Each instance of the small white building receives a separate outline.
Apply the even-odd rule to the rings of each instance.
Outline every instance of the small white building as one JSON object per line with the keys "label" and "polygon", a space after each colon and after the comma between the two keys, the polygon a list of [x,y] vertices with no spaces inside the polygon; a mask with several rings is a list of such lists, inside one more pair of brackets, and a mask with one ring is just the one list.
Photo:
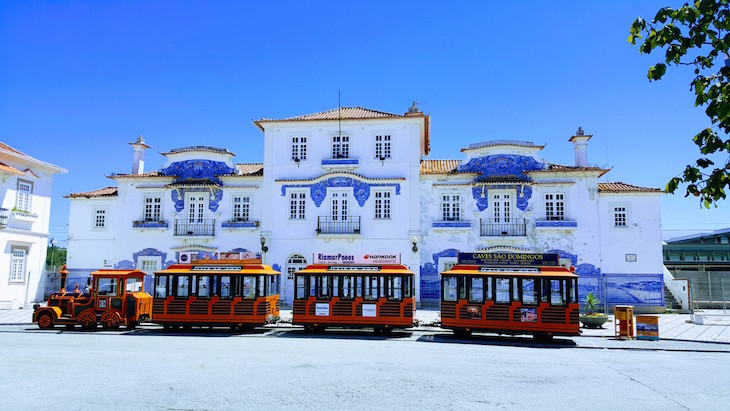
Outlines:
{"label": "small white building", "polygon": [[439,301],[439,272],[455,262],[457,252],[482,251],[519,252],[556,252],[581,275],[581,295],[593,290],[613,304],[629,302],[658,311],[663,305],[663,294],[659,199],[660,191],[619,183],[599,183],[599,179],[610,170],[587,165],[587,136],[581,130],[569,140],[574,143],[576,165],[555,165],[538,157],[542,146],[519,141],[491,141],[462,148],[463,160],[426,160],[430,147],[430,118],[413,106],[403,115],[356,107],[339,109],[282,119],[263,119],[253,122],[264,134],[264,160],[262,164],[235,164],[229,150],[201,146],[176,149],[164,154],[168,161],[158,171],[144,172],[144,152],[148,147],[141,138],[134,142],[132,173],[109,176],[117,185],[86,193],[71,193],[68,262],[72,275],[82,279],[98,267],[136,267],[150,273],[180,259],[214,257],[217,251],[261,251],[263,260],[283,272],[282,298],[285,303],[293,299],[293,272],[310,263],[316,253],[339,254],[395,253],[417,274],[416,297],[425,304]]}
{"label": "small white building", "polygon": [[0,309],[10,309],[20,307],[43,298],[42,276],[44,269],[49,233],[52,182],[54,174],[67,172],[62,168],[34,158],[0,142],[0,244],[2,248],[0,255]]}

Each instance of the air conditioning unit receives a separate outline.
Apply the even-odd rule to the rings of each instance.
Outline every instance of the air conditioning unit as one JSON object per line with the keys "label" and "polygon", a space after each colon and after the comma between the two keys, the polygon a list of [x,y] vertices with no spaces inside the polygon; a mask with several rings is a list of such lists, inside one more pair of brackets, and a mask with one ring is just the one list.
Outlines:
{"label": "air conditioning unit", "polygon": [[194,262],[198,260],[198,252],[196,251],[190,251],[186,252],[179,252],[178,259],[178,263],[183,264],[188,264]]}

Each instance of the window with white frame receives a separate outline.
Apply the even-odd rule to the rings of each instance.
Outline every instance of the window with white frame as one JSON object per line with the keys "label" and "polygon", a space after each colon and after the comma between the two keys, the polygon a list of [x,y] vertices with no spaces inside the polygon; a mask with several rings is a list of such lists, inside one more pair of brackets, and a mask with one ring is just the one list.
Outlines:
{"label": "window with white frame", "polygon": [[161,221],[161,207],[162,201],[161,196],[149,196],[144,198],[144,221]]}
{"label": "window with white frame", "polygon": [[306,160],[307,152],[307,137],[301,136],[292,137],[291,156],[291,160],[297,161]]}
{"label": "window with white frame", "polygon": [[349,136],[339,134],[332,137],[332,157],[335,159],[345,159],[349,158]]}
{"label": "window with white frame", "polygon": [[27,255],[27,249],[23,248],[17,248],[13,247],[11,250],[11,259],[10,278],[10,282],[25,282],[25,271]]}
{"label": "window with white frame", "polygon": [[551,221],[561,221],[565,220],[565,198],[564,194],[560,193],[549,193],[545,195],[545,200],[546,220]]}
{"label": "window with white frame", "polygon": [[306,205],[306,194],[303,192],[291,192],[290,195],[290,220],[301,220],[305,219]]}
{"label": "window with white frame", "polygon": [[622,205],[622,206],[613,206],[614,226],[617,227],[626,227],[628,218],[628,210],[627,206]]}
{"label": "window with white frame", "polygon": [[93,228],[98,229],[103,229],[107,227],[107,210],[103,208],[96,208],[93,215],[94,217],[93,224]]}
{"label": "window with white frame", "polygon": [[16,204],[15,209],[26,212],[30,212],[31,208],[31,197],[33,189],[33,183],[27,181],[19,180],[17,182],[17,193]]}
{"label": "window with white frame", "polygon": [[375,159],[385,160],[391,158],[391,136],[386,134],[382,135],[375,135]]}
{"label": "window with white frame", "polygon": [[456,194],[442,194],[442,201],[441,205],[443,221],[459,221],[461,216],[460,203],[460,195]]}
{"label": "window with white frame", "polygon": [[250,215],[250,197],[246,196],[233,196],[233,221],[249,221]]}
{"label": "window with white frame", "polygon": [[375,191],[374,195],[375,199],[375,213],[374,218],[378,220],[387,220],[391,218],[391,191]]}

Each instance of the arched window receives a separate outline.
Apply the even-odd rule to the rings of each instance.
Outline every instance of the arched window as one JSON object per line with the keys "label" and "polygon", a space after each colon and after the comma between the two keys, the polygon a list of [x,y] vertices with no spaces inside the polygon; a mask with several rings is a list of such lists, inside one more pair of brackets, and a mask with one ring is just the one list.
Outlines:
{"label": "arched window", "polygon": [[304,256],[298,254],[294,254],[288,259],[286,268],[287,274],[287,280],[293,280],[295,272],[305,268],[308,265]]}

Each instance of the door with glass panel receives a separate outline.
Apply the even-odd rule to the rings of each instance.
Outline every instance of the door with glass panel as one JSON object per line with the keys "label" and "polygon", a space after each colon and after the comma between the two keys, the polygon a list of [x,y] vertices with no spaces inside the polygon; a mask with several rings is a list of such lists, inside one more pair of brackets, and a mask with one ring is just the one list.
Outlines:
{"label": "door with glass panel", "polygon": [[525,235],[519,228],[514,217],[514,199],[513,193],[507,192],[494,192],[490,194],[490,201],[489,208],[491,215],[486,226],[487,236],[510,236]]}
{"label": "door with glass panel", "polygon": [[332,234],[349,234],[353,233],[354,228],[352,225],[352,220],[349,215],[349,192],[345,190],[333,190],[331,194],[331,220],[328,227],[326,227],[326,232]]}
{"label": "door with glass panel", "polygon": [[197,236],[213,236],[213,222],[207,218],[207,213],[208,193],[188,193],[186,196],[186,205],[183,216],[185,216],[179,228],[181,232],[176,234],[180,235]]}

